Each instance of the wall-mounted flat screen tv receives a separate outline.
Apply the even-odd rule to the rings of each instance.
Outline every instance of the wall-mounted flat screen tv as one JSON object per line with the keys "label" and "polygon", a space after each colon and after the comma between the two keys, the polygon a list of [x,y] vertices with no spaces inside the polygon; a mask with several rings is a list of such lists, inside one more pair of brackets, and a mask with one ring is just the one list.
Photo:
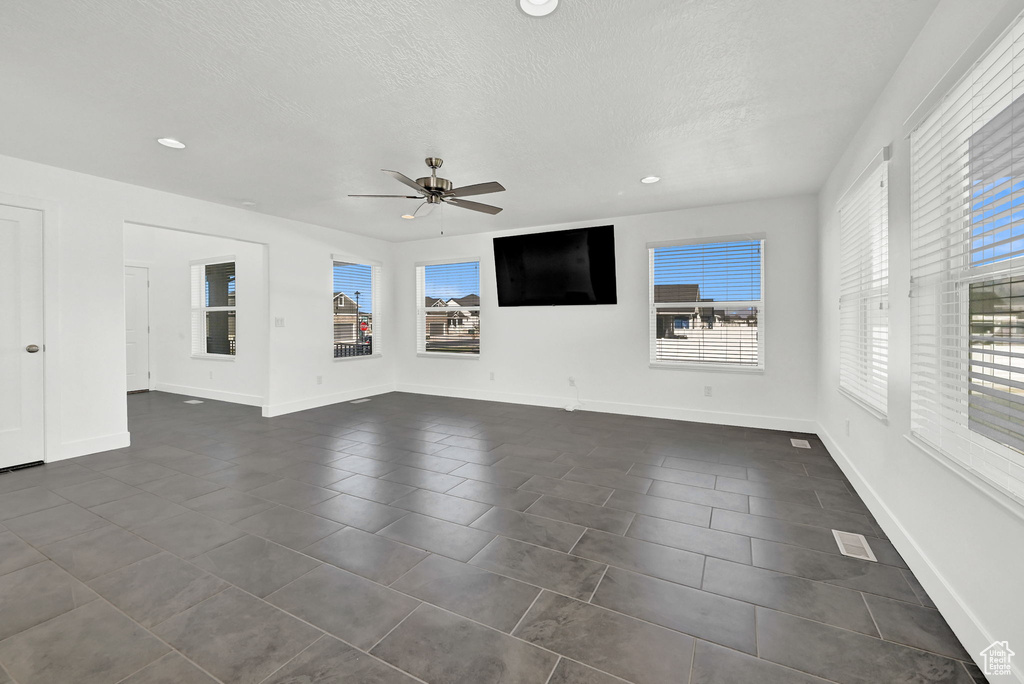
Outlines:
{"label": "wall-mounted flat screen tv", "polygon": [[614,232],[613,225],[493,238],[498,301],[500,307],[530,306],[617,304],[616,287]]}

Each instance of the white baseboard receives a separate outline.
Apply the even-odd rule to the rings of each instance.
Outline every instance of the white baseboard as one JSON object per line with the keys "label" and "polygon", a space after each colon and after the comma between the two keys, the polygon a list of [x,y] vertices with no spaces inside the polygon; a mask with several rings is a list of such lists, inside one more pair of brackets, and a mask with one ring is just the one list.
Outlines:
{"label": "white baseboard", "polygon": [[258,396],[210,389],[161,383],[154,383],[153,390],[157,391],[240,404],[252,406],[262,406],[264,402],[262,397]]}
{"label": "white baseboard", "polygon": [[[609,413],[724,425],[813,433],[817,431],[817,424],[814,420],[783,417],[696,410],[683,408],[585,400],[577,410]],[[575,397],[559,397],[498,392],[492,391],[399,383],[394,389],[398,391],[421,394],[522,404],[548,407],[563,408],[576,402]]]}
{"label": "white baseboard", "polygon": [[279,416],[299,411],[306,410],[366,397],[392,392],[396,387],[392,384],[381,385],[362,388],[327,395],[323,395],[276,404],[263,406],[262,416],[267,418]]}
{"label": "white baseboard", "polygon": [[90,454],[126,447],[130,445],[130,432],[122,432],[113,434],[60,444],[55,453],[47,453],[45,461],[51,463]]}
{"label": "white baseboard", "polygon": [[[827,431],[819,424],[817,433],[833,458],[855,489],[936,605],[951,628],[973,657],[977,658],[981,649],[997,640],[986,628],[917,543],[911,533],[902,525],[876,491],[864,478],[856,466]],[[1024,675],[1016,661],[1012,667],[1013,677],[1019,684],[1024,684]],[[997,681],[1008,681],[1008,677],[1002,676]]]}

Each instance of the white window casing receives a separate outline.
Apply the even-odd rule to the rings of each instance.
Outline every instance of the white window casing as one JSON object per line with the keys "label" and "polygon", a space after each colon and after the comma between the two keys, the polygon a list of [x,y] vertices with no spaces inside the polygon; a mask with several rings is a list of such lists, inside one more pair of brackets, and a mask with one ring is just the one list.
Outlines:
{"label": "white window casing", "polygon": [[234,256],[227,256],[190,262],[191,336],[191,354],[193,358],[233,360],[236,354],[237,299]]}
{"label": "white window casing", "polygon": [[882,161],[877,167],[865,175],[843,198],[839,206],[840,244],[839,389],[880,417],[887,415],[889,311],[888,243],[888,162]]}
{"label": "white window casing", "polygon": [[650,363],[652,367],[756,372],[764,369],[764,234],[753,234],[703,239],[691,239],[648,244],[650,319]]}
{"label": "white window casing", "polygon": [[332,255],[332,316],[333,356],[336,361],[380,357],[383,351],[383,315],[380,304],[382,300],[380,292],[382,268],[379,262],[345,255]]}
{"label": "white window casing", "polygon": [[480,288],[479,258],[416,264],[416,307],[417,315],[416,326],[417,354],[425,356],[478,359],[480,352]]}
{"label": "white window casing", "polygon": [[1024,27],[1019,18],[911,134],[911,331],[912,353],[911,400],[911,438],[931,453],[950,460],[1019,510],[1024,503],[1024,260],[1024,59]]}

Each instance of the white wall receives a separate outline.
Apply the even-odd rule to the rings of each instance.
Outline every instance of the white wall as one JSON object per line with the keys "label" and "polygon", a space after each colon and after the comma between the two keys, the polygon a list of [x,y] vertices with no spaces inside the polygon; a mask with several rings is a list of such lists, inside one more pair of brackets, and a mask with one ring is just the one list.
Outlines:
{"label": "white wall", "polygon": [[[256,243],[151,227],[128,223],[125,227],[125,260],[127,264],[148,267],[150,287],[150,389],[260,406],[265,402],[269,364],[268,349],[269,326],[264,246]],[[192,356],[190,261],[233,256],[236,270],[237,331],[235,356],[212,359]]]}
{"label": "white wall", "polygon": [[[0,200],[46,209],[45,274],[47,317],[47,461],[56,460],[127,445],[124,316],[124,223],[129,222],[264,243],[268,248],[269,316],[285,318],[285,328],[270,327],[264,414],[268,416],[392,389],[394,382],[393,357],[336,361],[332,357],[331,295],[331,254],[344,253],[380,261],[389,269],[391,245],[382,241],[11,158],[0,156]],[[387,345],[392,333],[386,316],[375,325],[375,335]],[[323,385],[316,385],[316,376],[323,376]]]}
{"label": "white wall", "polygon": [[[584,409],[719,423],[813,431],[815,393],[817,244],[815,197],[805,196],[539,227],[516,231],[430,239],[394,245],[399,389],[415,392],[561,406],[576,400],[566,378],[575,376]],[[682,238],[735,235],[753,232],[765,232],[765,372],[761,374],[649,368],[649,284],[647,243]],[[615,224],[618,305],[497,308],[492,239],[497,235]],[[481,352],[479,360],[419,357],[415,351],[415,262],[478,256],[481,262]],[[713,397],[704,397],[704,385],[712,385]]]}
{"label": "white wall", "polygon": [[[975,655],[994,640],[1008,640],[1019,654],[1024,643],[1024,511],[1016,514],[979,490],[966,476],[913,446],[904,437],[910,430],[910,372],[911,356],[909,318],[910,143],[906,138],[912,113],[941,79],[943,93],[1024,6],[1020,0],[974,0],[967,2],[942,1],[820,192],[820,333],[818,409],[821,436],[970,653]],[[838,240],[837,201],[879,150],[890,143],[892,147],[889,196],[890,218],[890,363],[888,424],[872,416],[838,393]],[[850,420],[850,436],[845,435],[845,420]],[[1024,682],[1019,665],[1015,677]]]}

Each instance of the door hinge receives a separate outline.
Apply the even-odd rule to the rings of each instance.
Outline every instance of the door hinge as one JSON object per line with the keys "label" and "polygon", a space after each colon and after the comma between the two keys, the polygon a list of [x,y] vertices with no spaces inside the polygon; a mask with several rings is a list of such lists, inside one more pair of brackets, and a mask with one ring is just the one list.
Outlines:
{"label": "door hinge", "polygon": [[149,370],[147,373],[147,378],[151,378],[151,373]]}

